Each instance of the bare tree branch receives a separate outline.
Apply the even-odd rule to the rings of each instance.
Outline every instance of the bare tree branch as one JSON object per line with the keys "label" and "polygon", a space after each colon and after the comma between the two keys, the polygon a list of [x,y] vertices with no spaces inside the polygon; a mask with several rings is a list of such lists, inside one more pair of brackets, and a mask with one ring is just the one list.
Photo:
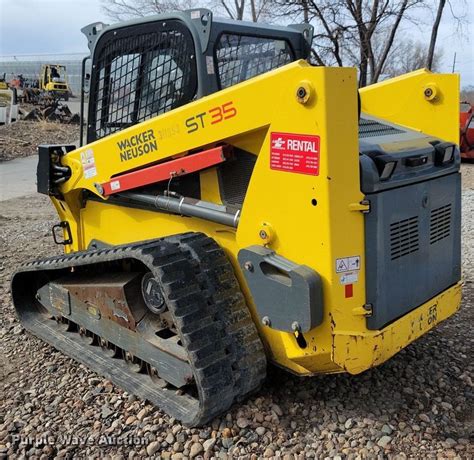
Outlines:
{"label": "bare tree branch", "polygon": [[432,30],[427,58],[426,67],[431,70],[432,68],[434,52],[437,38],[438,31],[446,1],[447,0],[439,0],[436,18],[432,28]]}

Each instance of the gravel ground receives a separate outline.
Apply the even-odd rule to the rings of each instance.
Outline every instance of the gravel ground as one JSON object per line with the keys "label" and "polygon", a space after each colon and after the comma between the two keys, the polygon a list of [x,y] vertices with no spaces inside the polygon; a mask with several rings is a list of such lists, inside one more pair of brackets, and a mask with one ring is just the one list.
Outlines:
{"label": "gravel ground", "polygon": [[79,125],[71,125],[54,122],[42,121],[38,122],[21,120],[13,124],[0,126],[0,162],[15,158],[28,156],[36,154],[38,144],[55,144],[74,143],[79,137]]}
{"label": "gravel ground", "polygon": [[286,459],[321,458],[474,458],[473,360],[474,246],[474,165],[463,165],[463,264],[465,283],[463,304],[459,313],[379,367],[358,376],[334,375],[302,379],[272,368],[266,384],[256,395],[221,418],[200,429],[187,429],[155,408],[135,398],[23,331],[15,317],[10,299],[9,282],[12,271],[21,261],[58,252],[50,237],[50,227],[55,215],[46,197],[38,196],[0,202],[0,300],[2,309],[0,369],[1,385],[0,455],[18,458],[34,455],[40,458],[139,458],[158,456],[165,458],[253,458],[280,456]]}

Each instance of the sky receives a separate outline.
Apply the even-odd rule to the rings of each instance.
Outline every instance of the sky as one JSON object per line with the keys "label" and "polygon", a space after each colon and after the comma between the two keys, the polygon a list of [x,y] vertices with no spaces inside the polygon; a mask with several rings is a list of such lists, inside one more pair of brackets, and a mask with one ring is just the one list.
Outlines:
{"label": "sky", "polygon": [[[79,28],[92,22],[110,22],[101,9],[100,0],[0,0],[0,57],[7,56],[54,54],[87,52],[86,41]],[[465,12],[464,37],[456,31],[456,24],[447,5],[444,12],[437,43],[443,49],[442,71],[451,73],[454,55],[456,51],[456,71],[461,73],[461,86],[474,85],[474,0],[450,0],[457,14],[461,4]],[[432,20],[431,14],[421,13],[419,23],[402,32],[428,43]]]}

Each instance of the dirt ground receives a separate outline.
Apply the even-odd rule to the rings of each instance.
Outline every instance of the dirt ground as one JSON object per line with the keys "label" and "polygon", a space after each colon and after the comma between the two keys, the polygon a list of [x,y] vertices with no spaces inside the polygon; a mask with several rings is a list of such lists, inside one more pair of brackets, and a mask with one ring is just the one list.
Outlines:
{"label": "dirt ground", "polygon": [[36,153],[38,144],[56,144],[73,143],[79,139],[79,125],[67,124],[63,124],[55,122],[41,121],[27,121],[21,120],[13,124],[0,126],[0,162],[15,158],[28,156]]}
{"label": "dirt ground", "polygon": [[[199,429],[187,429],[154,407],[129,395],[24,331],[17,321],[11,301],[9,284],[12,272],[24,261],[57,253],[61,250],[51,241],[50,228],[57,218],[47,197],[36,195],[0,202],[0,292],[1,314],[0,338],[2,345],[0,355],[0,457],[75,458],[82,457],[123,459],[159,456],[176,460],[186,458],[254,458],[280,456],[285,459],[320,458],[447,458],[466,459],[474,457],[473,437],[474,433],[474,355],[474,278],[472,237],[474,230],[474,165],[463,165],[463,266],[465,283],[462,306],[457,314],[379,367],[357,376],[337,375],[302,379],[274,369],[263,388],[254,396],[222,417]],[[123,439],[136,438],[145,442],[137,445],[99,442],[103,434]],[[71,436],[93,436],[92,444],[73,444]],[[55,442],[45,442],[49,435]]]}

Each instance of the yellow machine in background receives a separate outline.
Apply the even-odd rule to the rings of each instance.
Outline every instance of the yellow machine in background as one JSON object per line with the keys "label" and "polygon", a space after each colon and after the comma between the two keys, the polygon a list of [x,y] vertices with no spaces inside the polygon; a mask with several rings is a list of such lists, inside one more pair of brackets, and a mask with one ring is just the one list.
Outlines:
{"label": "yellow machine in background", "polygon": [[9,88],[7,83],[6,82],[6,74],[5,71],[1,77],[0,75],[0,90],[7,90]]}
{"label": "yellow machine in background", "polygon": [[68,83],[66,68],[64,65],[54,64],[44,64],[41,68],[39,82],[39,89],[45,91],[54,96],[67,101],[71,92]]}
{"label": "yellow machine in background", "polygon": [[97,23],[84,29],[92,51],[93,65],[86,146],[41,146],[38,170],[38,190],[51,196],[61,221],[53,231],[54,239],[65,246],[66,255],[29,263],[14,275],[12,289],[15,305],[26,328],[138,396],[144,396],[189,425],[204,423],[259,386],[265,377],[266,359],[299,375],[341,372],[356,374],[382,363],[459,309],[460,299],[460,181],[457,139],[458,76],[417,71],[358,91],[356,69],[313,67],[306,62],[312,35],[310,26],[270,27],[238,22],[214,21],[207,9],[105,28]]}

